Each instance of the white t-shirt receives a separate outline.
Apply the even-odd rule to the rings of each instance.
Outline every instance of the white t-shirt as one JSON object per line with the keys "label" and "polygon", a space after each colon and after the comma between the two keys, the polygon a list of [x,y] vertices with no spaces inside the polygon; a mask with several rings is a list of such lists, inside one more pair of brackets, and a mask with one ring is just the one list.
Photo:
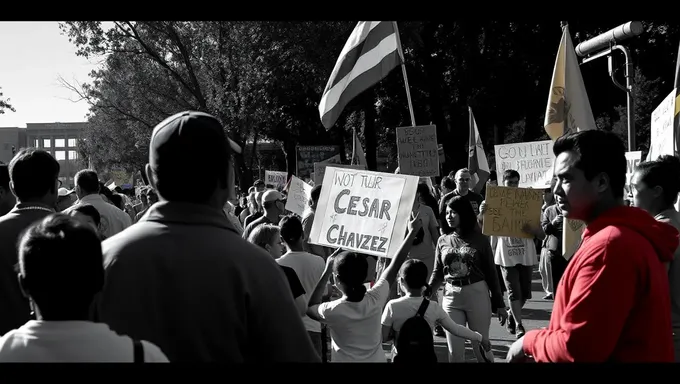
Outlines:
{"label": "white t-shirt", "polygon": [[350,302],[344,297],[340,299],[318,305],[315,309],[326,324],[330,327],[332,342],[331,362],[387,362],[382,346],[381,312],[389,295],[389,285],[385,279],[380,279],[365,295],[361,302]]}
{"label": "white t-shirt", "polygon": [[[106,324],[83,321],[39,321],[31,320],[21,327],[5,334],[0,340],[0,362],[133,362],[134,352],[133,342],[131,338],[119,335],[112,331]],[[147,341],[141,341],[144,349],[144,362],[168,362],[167,358],[157,346]]]}
{"label": "white t-shirt", "polygon": [[[322,257],[305,252],[288,252],[277,260],[278,264],[284,266],[292,268],[296,273],[306,293],[304,295],[306,305],[307,305],[322,275],[325,268],[325,262]],[[319,322],[311,319],[305,314],[302,318],[304,324],[307,331],[321,333],[321,327]]]}
{"label": "white t-shirt", "polygon": [[523,238],[502,237],[492,236],[491,238],[492,248],[495,248],[494,263],[504,267],[512,267],[518,264],[521,264],[525,266],[532,266],[538,264],[538,259],[536,250],[536,246],[533,239]]}
{"label": "white t-shirt", "polygon": [[[415,316],[423,301],[423,297],[415,297],[405,296],[397,299],[389,301],[383,312],[381,322],[383,326],[391,327],[395,333],[395,341],[404,323],[410,318]],[[482,335],[454,322],[438,303],[431,301],[423,317],[432,329],[437,322],[446,330],[450,333],[461,338],[469,340],[478,341],[482,341]],[[394,344],[392,350],[394,356],[397,352]]]}

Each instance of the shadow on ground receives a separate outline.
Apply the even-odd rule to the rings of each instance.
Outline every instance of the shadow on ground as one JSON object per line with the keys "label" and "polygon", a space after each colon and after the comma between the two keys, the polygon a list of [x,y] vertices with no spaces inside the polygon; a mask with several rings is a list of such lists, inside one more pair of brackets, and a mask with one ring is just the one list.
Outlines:
{"label": "shadow on ground", "polygon": [[551,316],[551,312],[547,310],[523,308],[522,311],[522,319],[541,321],[549,321]]}

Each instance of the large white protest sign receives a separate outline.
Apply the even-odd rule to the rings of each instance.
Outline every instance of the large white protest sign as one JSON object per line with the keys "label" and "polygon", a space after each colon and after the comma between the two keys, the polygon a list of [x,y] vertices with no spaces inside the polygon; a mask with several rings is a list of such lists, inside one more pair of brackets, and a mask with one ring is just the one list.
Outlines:
{"label": "large white protest sign", "polygon": [[553,140],[540,141],[499,145],[495,145],[496,171],[500,180],[504,171],[508,169],[516,170],[520,175],[519,188],[532,188],[541,189],[548,188],[551,183],[553,171],[553,166],[555,157],[553,153]]}
{"label": "large white protest sign", "polygon": [[319,163],[314,163],[313,180],[316,186],[323,183],[324,177],[326,172],[326,168],[330,166],[341,168],[363,170],[367,169],[365,165],[355,165],[335,164],[323,162]]}
{"label": "large white protest sign", "polygon": [[626,195],[630,193],[630,185],[632,177],[637,167],[641,161],[642,155],[642,151],[633,151],[631,152],[626,152],[625,155],[627,163],[626,182],[624,187],[624,191]]}
{"label": "large white protest sign", "polygon": [[676,89],[674,89],[659,105],[652,113],[651,118],[651,136],[650,149],[646,161],[654,160],[663,155],[675,155],[674,148],[675,139],[673,127],[675,113]]}
{"label": "large white protest sign", "polygon": [[274,186],[274,188],[279,189],[277,188],[286,186],[288,173],[287,172],[271,171],[266,170],[265,173],[265,184],[269,184]]}
{"label": "large white protest sign", "polygon": [[304,216],[309,207],[308,201],[309,201],[313,187],[295,176],[293,176],[289,187],[285,208],[285,209],[302,217]]}
{"label": "large white protest sign", "polygon": [[414,176],[329,167],[326,171],[319,201],[309,239],[310,243],[337,248],[341,248],[368,255],[393,258],[405,236],[412,209],[419,178]]}

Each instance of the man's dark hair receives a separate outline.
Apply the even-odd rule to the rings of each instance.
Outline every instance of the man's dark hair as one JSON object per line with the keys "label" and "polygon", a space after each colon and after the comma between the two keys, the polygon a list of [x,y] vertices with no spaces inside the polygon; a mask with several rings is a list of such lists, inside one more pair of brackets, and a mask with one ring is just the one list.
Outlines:
{"label": "man's dark hair", "polygon": [[101,242],[97,235],[90,227],[67,215],[58,213],[51,215],[29,227],[21,238],[19,245],[19,265],[24,287],[37,305],[45,320],[82,320],[76,317],[86,314],[96,295],[102,288],[104,283]]}
{"label": "man's dark hair", "polygon": [[72,210],[83,214],[92,218],[96,225],[99,226],[101,222],[101,216],[99,212],[93,205],[89,204],[80,203],[72,208]]}
{"label": "man's dark hair", "polygon": [[297,217],[293,216],[285,216],[280,220],[279,225],[280,229],[281,237],[286,244],[293,244],[302,238],[303,234],[303,229],[302,225],[300,221]]}
{"label": "man's dark hair", "polygon": [[99,191],[98,193],[103,195],[107,197],[107,199],[111,200],[113,193],[109,188],[104,185],[104,183],[100,182],[99,185]]}
{"label": "man's dark hair", "polygon": [[453,190],[456,189],[456,186],[454,178],[450,176],[445,176],[447,177],[442,178],[441,183],[440,182],[442,190],[443,189],[445,188],[449,190]]}
{"label": "man's dark hair", "polygon": [[667,206],[671,206],[677,198],[680,191],[680,160],[677,156],[665,155],[653,161],[643,162],[638,165],[635,172],[641,176],[641,180],[646,184],[648,188],[654,188],[658,186],[662,188],[663,193],[662,200]]}
{"label": "man's dark hair", "polygon": [[257,187],[260,186],[265,186],[265,184],[263,180],[260,179],[256,180],[253,184],[253,186]]}
{"label": "man's dark hair", "polygon": [[515,178],[519,180],[520,179],[520,175],[518,172],[518,171],[511,169],[506,169],[503,173],[503,181],[506,181]]}
{"label": "man's dark hair", "polygon": [[311,193],[310,194],[311,201],[314,203],[318,203],[322,187],[322,185],[315,185],[312,189]]}
{"label": "man's dark hair", "polygon": [[9,192],[9,183],[10,181],[8,165],[2,164],[0,166],[0,187],[2,187],[5,191]]}
{"label": "man's dark hair", "polygon": [[490,171],[489,181],[496,181],[497,183],[497,173],[494,169],[493,171]]}
{"label": "man's dark hair", "polygon": [[31,200],[41,198],[49,193],[56,193],[56,181],[59,175],[60,170],[60,166],[57,160],[48,152],[44,150],[35,148],[28,148],[20,150],[9,164],[9,170],[10,178],[13,183],[16,197],[22,202]]}
{"label": "man's dark hair", "polygon": [[76,185],[80,187],[83,192],[87,194],[96,194],[100,192],[100,184],[97,173],[92,170],[87,169],[77,172],[74,178]]}
{"label": "man's dark hair", "polygon": [[579,156],[574,166],[584,172],[586,180],[590,180],[602,173],[607,174],[614,198],[623,198],[626,179],[627,165],[625,154],[626,150],[621,139],[613,133],[601,130],[585,130],[578,132],[570,133],[560,137],[554,142],[553,151],[556,157],[565,152],[573,152]]}

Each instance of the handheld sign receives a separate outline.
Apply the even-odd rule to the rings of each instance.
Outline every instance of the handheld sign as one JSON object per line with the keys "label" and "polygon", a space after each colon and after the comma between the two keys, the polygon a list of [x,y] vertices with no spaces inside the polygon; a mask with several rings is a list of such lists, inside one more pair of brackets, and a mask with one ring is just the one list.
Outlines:
{"label": "handheld sign", "polygon": [[420,176],[440,176],[439,150],[437,142],[436,125],[429,125],[427,126],[405,127],[400,127],[396,129],[398,154],[400,173],[404,174]]}
{"label": "handheld sign", "polygon": [[496,171],[501,176],[505,170],[510,169],[516,170],[520,175],[519,188],[533,188],[542,189],[550,186],[552,178],[552,170],[555,157],[553,151],[553,141],[550,140],[532,142],[518,143],[499,145],[495,145]]}
{"label": "handheld sign", "polygon": [[334,145],[328,145],[324,146],[296,146],[296,167],[297,171],[296,173],[299,178],[305,181],[311,178],[311,174],[314,170],[314,163],[321,162],[325,162],[334,157],[340,153],[340,146]]}
{"label": "handheld sign", "polygon": [[649,152],[646,161],[654,160],[663,155],[675,155],[674,119],[676,106],[676,95],[677,89],[674,89],[657,107],[652,113],[651,120],[650,135],[651,135]]}
{"label": "handheld sign", "polygon": [[287,183],[288,172],[271,171],[265,170],[265,184],[273,185],[276,190],[280,187],[284,187]]}
{"label": "handheld sign", "polygon": [[286,201],[285,209],[302,217],[303,217],[309,206],[308,202],[310,198],[313,187],[295,176],[293,175],[288,192],[288,197]]}
{"label": "handheld sign", "polygon": [[321,193],[309,239],[310,243],[336,248],[341,248],[368,255],[393,258],[405,236],[414,201],[419,178],[414,176],[328,167],[323,180]]}
{"label": "handheld sign", "polygon": [[632,177],[637,167],[641,161],[642,155],[642,151],[633,151],[631,152],[626,152],[625,154],[627,163],[626,182],[624,187],[624,191],[626,195],[631,193],[631,187],[630,182],[631,184]]}
{"label": "handheld sign", "polygon": [[543,203],[543,190],[524,188],[517,188],[488,185],[486,192],[486,209],[484,213],[483,234],[490,236],[500,236],[520,238],[533,238],[533,235],[527,234],[522,231],[523,225],[528,224],[535,228],[540,227],[541,208]]}
{"label": "handheld sign", "polygon": [[367,169],[365,165],[349,165],[339,164],[319,163],[315,163],[314,166],[313,178],[311,179],[314,181],[315,185],[322,184],[325,176],[326,168],[330,166],[341,168],[352,169],[363,170]]}

